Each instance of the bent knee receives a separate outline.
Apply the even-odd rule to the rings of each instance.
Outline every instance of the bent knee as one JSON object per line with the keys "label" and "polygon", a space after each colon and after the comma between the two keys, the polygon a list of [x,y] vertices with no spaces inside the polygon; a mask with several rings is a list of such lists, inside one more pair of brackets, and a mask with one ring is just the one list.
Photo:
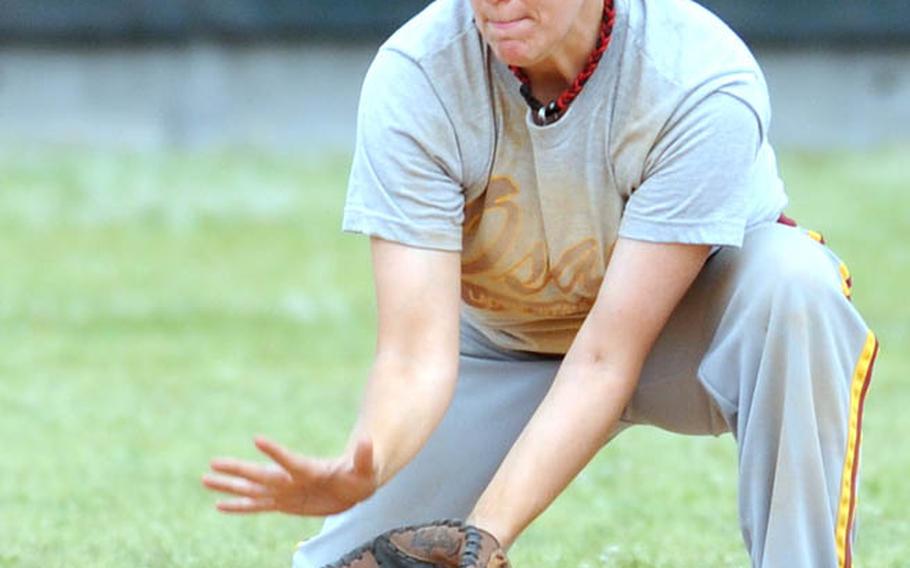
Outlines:
{"label": "bent knee", "polygon": [[764,228],[761,235],[756,235],[754,240],[745,244],[743,252],[746,268],[744,277],[753,281],[752,291],[753,301],[768,309],[796,310],[800,314],[808,315],[815,308],[827,309],[828,304],[846,302],[839,260],[830,249],[807,236],[800,230],[783,226]]}

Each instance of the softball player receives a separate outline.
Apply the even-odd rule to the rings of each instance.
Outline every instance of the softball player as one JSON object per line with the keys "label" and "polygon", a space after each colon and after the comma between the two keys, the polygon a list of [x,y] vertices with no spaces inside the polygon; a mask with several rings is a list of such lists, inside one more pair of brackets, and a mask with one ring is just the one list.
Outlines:
{"label": "softball player", "polygon": [[218,505],[227,512],[279,511],[328,517],[321,533],[298,547],[294,567],[320,567],[386,529],[446,517],[465,518],[509,545],[610,439],[631,424],[649,424],[684,434],[733,434],[739,448],[739,502],[742,533],[754,566],[850,566],[862,408],[878,343],[850,302],[850,275],[830,250],[782,216],[787,201],[767,136],[770,113],[764,77],[744,44],[713,15],[689,0],[452,0],[438,0],[398,31],[379,51],[364,82],[344,228],[371,236],[379,319],[377,351],[357,424],[344,455],[334,460],[308,459],[263,438],[256,444],[277,463],[267,467],[230,459],[214,460],[206,485],[238,497]]}

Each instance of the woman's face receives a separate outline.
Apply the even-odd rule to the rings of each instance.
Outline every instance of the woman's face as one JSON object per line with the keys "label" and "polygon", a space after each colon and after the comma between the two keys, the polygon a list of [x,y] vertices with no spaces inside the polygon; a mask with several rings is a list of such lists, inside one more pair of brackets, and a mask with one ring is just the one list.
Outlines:
{"label": "woman's face", "polygon": [[570,33],[578,25],[578,21],[593,9],[595,14],[602,9],[602,0],[471,0],[477,26],[482,36],[498,59],[507,64],[522,67],[529,67],[551,56],[565,44]]}

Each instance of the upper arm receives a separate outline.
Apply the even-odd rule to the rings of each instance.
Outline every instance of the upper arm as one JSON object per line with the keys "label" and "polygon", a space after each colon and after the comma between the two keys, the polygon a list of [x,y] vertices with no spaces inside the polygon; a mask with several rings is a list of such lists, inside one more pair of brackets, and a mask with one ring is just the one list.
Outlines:
{"label": "upper arm", "polygon": [[377,364],[393,366],[401,372],[412,370],[418,372],[413,376],[435,374],[453,381],[457,366],[459,344],[460,254],[455,252],[422,249],[374,238],[371,244],[378,313]]}
{"label": "upper arm", "polygon": [[759,191],[753,169],[763,141],[763,129],[760,118],[750,106],[741,99],[723,92],[717,92],[682,110],[670,121],[645,161],[642,184],[633,192],[624,211],[618,238],[596,301],[571,349],[578,355],[604,361],[621,376],[636,377],[654,342],[671,314],[702,268],[712,246],[740,246],[744,235],[750,192]]}
{"label": "upper arm", "polygon": [[385,376],[424,377],[430,375],[451,377],[453,381],[458,358],[461,234],[464,211],[463,173],[456,134],[445,107],[418,63],[406,55],[390,48],[381,48],[364,79],[358,115],[357,138],[344,213],[343,229],[372,236],[371,246],[378,311],[377,364]]}

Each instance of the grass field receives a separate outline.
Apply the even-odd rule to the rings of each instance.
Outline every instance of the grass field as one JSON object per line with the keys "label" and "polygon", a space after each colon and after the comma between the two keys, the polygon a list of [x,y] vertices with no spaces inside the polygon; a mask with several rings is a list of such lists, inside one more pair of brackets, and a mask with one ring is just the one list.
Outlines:
{"label": "grass field", "polygon": [[[338,157],[318,162],[237,152],[206,156],[103,154],[72,150],[48,152],[17,150],[0,158],[0,567],[213,567],[288,566],[295,542],[318,529],[317,521],[278,516],[243,518],[218,516],[198,480],[211,456],[228,453],[252,457],[251,435],[263,432],[307,453],[330,455],[340,449],[353,418],[373,342],[373,311],[366,241],[338,231],[348,160]],[[782,164],[792,197],[791,215],[821,230],[854,271],[857,304],[881,337],[883,348],[867,407],[857,559],[863,567],[896,567],[910,564],[910,387],[910,309],[904,295],[910,278],[910,148],[865,154],[785,155]],[[518,567],[702,567],[747,565],[737,525],[733,439],[691,439],[640,428],[624,434],[599,457],[512,550]]]}

